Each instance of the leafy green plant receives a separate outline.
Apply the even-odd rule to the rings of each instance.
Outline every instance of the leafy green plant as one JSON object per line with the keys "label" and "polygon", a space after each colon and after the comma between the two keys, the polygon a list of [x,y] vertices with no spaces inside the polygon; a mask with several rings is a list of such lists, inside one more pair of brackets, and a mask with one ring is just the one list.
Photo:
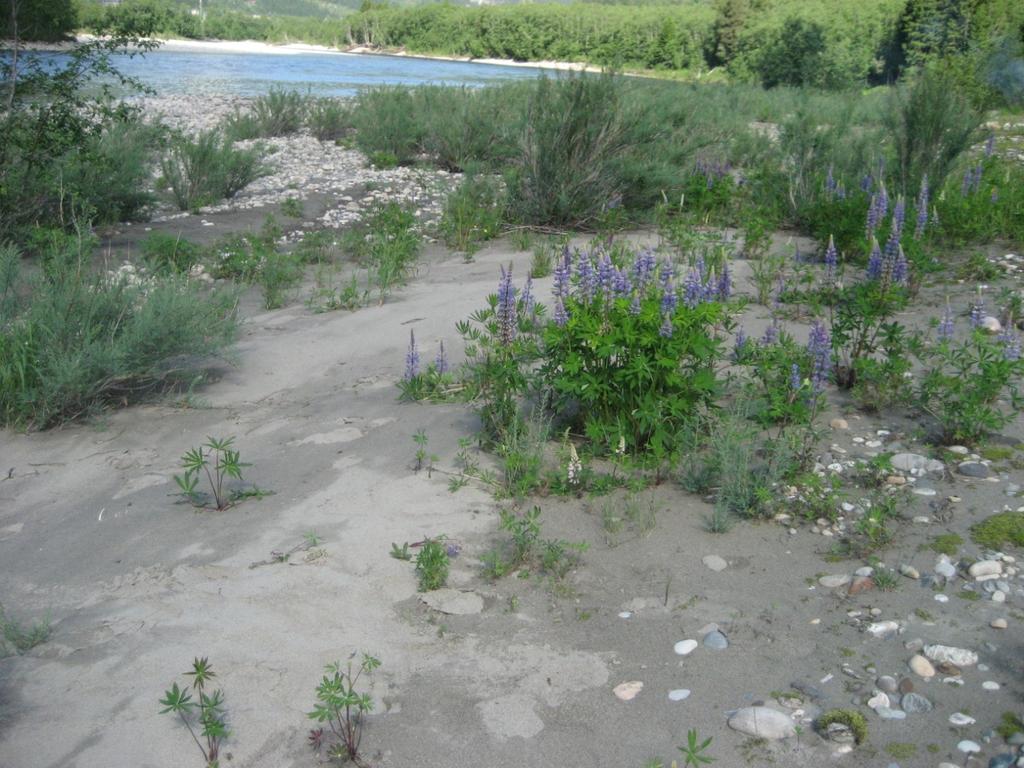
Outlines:
{"label": "leafy green plant", "polygon": [[201,255],[201,249],[195,244],[179,235],[172,235],[161,232],[151,232],[140,246],[141,256],[151,271],[156,274],[187,274],[192,267],[199,262]]}
{"label": "leafy green plant", "polygon": [[2,604],[0,604],[0,657],[13,653],[23,653],[47,641],[51,634],[51,626],[48,618],[27,627],[6,612]]}
{"label": "leafy green plant", "polygon": [[214,129],[198,133],[194,139],[180,138],[174,141],[161,161],[161,172],[176,204],[182,211],[194,211],[225,198],[231,198],[239,191],[257,178],[268,172],[262,163],[261,152],[258,148],[242,149],[235,148],[230,140]]}
{"label": "leafy green plant", "polygon": [[263,138],[288,135],[296,133],[301,129],[306,119],[308,104],[308,98],[297,91],[273,88],[267,93],[257,98],[247,112],[237,111],[226,120],[226,132],[233,140]]}
{"label": "leafy green plant", "polygon": [[361,660],[355,667],[351,658],[344,669],[338,661],[326,667],[326,672],[316,690],[317,702],[309,717],[317,722],[326,723],[331,733],[326,735],[323,727],[311,730],[308,740],[316,753],[325,750],[328,758],[339,763],[350,761],[361,768],[366,765],[360,754],[360,750],[366,717],[373,709],[373,701],[369,694],[358,690],[360,679],[373,673],[381,665],[379,660],[364,653]]}
{"label": "leafy green plant", "polygon": [[477,249],[479,242],[494,238],[499,234],[503,218],[502,194],[495,180],[484,177],[467,175],[456,189],[445,200],[439,225],[439,230],[448,246],[470,254]]}
{"label": "leafy green plant", "polygon": [[339,140],[347,136],[351,128],[352,120],[352,107],[347,101],[331,98],[317,98],[309,101],[306,116],[306,125],[312,135],[322,142]]}
{"label": "leafy green plant", "polygon": [[703,753],[711,745],[712,737],[700,741],[697,729],[689,729],[687,735],[687,743],[686,747],[678,747],[679,751],[683,754],[684,762],[685,767],[693,766],[695,768],[701,765],[709,764],[715,760]]}
{"label": "leafy green plant", "polygon": [[999,549],[1006,546],[1012,546],[1024,548],[1024,513],[1015,511],[1005,511],[991,516],[971,526],[971,537],[977,544],[993,549]]}
{"label": "leafy green plant", "polygon": [[281,211],[283,215],[293,218],[302,218],[304,215],[304,210],[302,202],[298,197],[290,196],[281,203]]}
{"label": "leafy green plant", "polygon": [[446,586],[449,569],[449,556],[444,540],[444,535],[436,538],[428,538],[424,540],[416,557],[415,568],[418,580],[418,590],[423,592],[436,590]]}
{"label": "leafy green plant", "polygon": [[433,469],[434,464],[438,458],[436,455],[429,453],[428,448],[429,439],[425,430],[419,429],[412,437],[413,440],[417,447],[414,459],[413,471],[418,472],[423,469],[427,470],[429,476]]}
{"label": "leafy green plant", "polygon": [[416,229],[415,218],[411,212],[396,203],[392,202],[374,208],[346,237],[344,245],[368,270],[371,282],[378,294],[378,301],[382,304],[393,288],[404,283],[414,271],[415,263],[421,247],[421,238]]}
{"label": "leafy green plant", "polygon": [[879,567],[872,573],[872,578],[877,588],[883,591],[893,591],[897,589],[899,585],[899,574],[892,569]]}
{"label": "leafy green plant", "polygon": [[301,263],[294,254],[283,253],[272,248],[265,251],[256,275],[256,280],[262,290],[265,308],[269,310],[278,308],[284,305],[292,294],[296,285],[302,280],[303,272]]}
{"label": "leafy green plant", "polygon": [[198,490],[200,477],[205,476],[209,483],[215,508],[219,510],[227,509],[238,497],[236,493],[229,492],[224,485],[229,478],[242,481],[242,468],[252,465],[241,462],[239,452],[233,449],[234,437],[223,439],[208,437],[206,443],[188,451],[182,456],[182,462],[185,472],[181,475],[174,475],[174,479],[183,494],[196,506],[203,506],[204,494]]}
{"label": "leafy green plant", "polygon": [[191,688],[199,698],[194,700],[188,684],[181,689],[175,681],[159,703],[164,707],[160,714],[176,714],[186,727],[201,752],[207,768],[217,768],[220,764],[220,752],[223,742],[229,736],[224,713],[224,696],[220,688],[207,694],[207,685],[215,676],[207,658],[195,658],[191,672],[184,673],[191,679]]}
{"label": "leafy green plant", "polygon": [[404,561],[411,561],[413,556],[410,550],[409,543],[405,542],[400,548],[397,543],[393,543],[389,554],[392,558]]}

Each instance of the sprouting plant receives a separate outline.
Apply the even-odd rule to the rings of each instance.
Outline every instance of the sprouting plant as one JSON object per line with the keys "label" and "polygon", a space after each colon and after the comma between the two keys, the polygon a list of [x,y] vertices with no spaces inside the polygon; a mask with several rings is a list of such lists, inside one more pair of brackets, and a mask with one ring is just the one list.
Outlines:
{"label": "sprouting plant", "polygon": [[215,675],[206,657],[194,659],[192,670],[184,674],[192,679],[191,688],[198,697],[198,701],[193,698],[189,685],[180,688],[175,681],[159,703],[164,706],[160,714],[176,713],[187,728],[202,754],[207,768],[218,768],[221,745],[228,735],[223,709],[224,703],[223,692],[219,689],[207,694],[206,685]]}
{"label": "sprouting plant", "polygon": [[[26,651],[48,640],[51,632],[50,622],[48,618],[27,628],[23,627],[21,623],[6,613],[1,603],[0,606],[0,659],[9,652],[19,653]],[[9,651],[9,647],[14,649]]]}
{"label": "sprouting plant", "polygon": [[324,540],[316,532],[315,530],[310,530],[304,534],[305,541],[308,547],[316,547]]}
{"label": "sprouting plant", "polygon": [[298,197],[290,196],[281,203],[281,212],[286,216],[293,218],[302,218],[304,214],[304,210],[302,202]]}
{"label": "sprouting plant", "polygon": [[447,581],[449,566],[449,558],[448,551],[444,543],[444,535],[436,538],[429,538],[424,541],[416,558],[415,568],[419,584],[418,589],[422,592],[435,590],[444,587]]}
{"label": "sprouting plant", "polygon": [[217,510],[224,510],[239,497],[235,494],[227,494],[224,482],[229,478],[242,481],[242,468],[251,464],[241,462],[239,452],[233,449],[234,437],[223,439],[208,437],[206,443],[185,453],[181,460],[185,471],[183,475],[175,475],[174,478],[182,493],[196,506],[202,506],[203,495],[197,490],[201,473],[206,475],[210,485]]}
{"label": "sprouting plant", "polygon": [[434,469],[434,463],[438,460],[437,456],[429,453],[427,448],[429,439],[424,429],[419,429],[412,437],[413,440],[417,447],[416,453],[414,459],[414,471],[417,472],[425,468],[429,477]]}
{"label": "sprouting plant", "polygon": [[697,729],[689,729],[687,735],[687,746],[678,748],[683,755],[684,763],[684,767],[705,765],[715,761],[712,757],[705,755],[704,752],[710,745],[712,741],[711,736],[704,740],[700,741]]}
{"label": "sprouting plant", "polygon": [[400,548],[397,543],[392,543],[391,550],[389,554],[393,558],[404,561],[408,561],[412,560],[412,552],[411,554],[409,543],[405,542]]}
{"label": "sprouting plant", "polygon": [[893,591],[897,589],[899,585],[899,577],[896,571],[886,568],[876,568],[873,574],[873,580],[878,589],[882,591]]}
{"label": "sprouting plant", "polygon": [[311,730],[309,740],[312,747],[318,753],[325,748],[328,758],[340,762],[348,760],[360,767],[365,765],[359,754],[366,714],[373,710],[373,702],[369,694],[358,692],[357,686],[361,677],[372,672],[380,666],[380,660],[364,653],[361,661],[355,668],[351,657],[344,670],[339,662],[328,665],[324,676],[316,690],[317,702],[309,717],[320,723],[326,723],[336,740],[333,744],[329,743],[323,727]]}

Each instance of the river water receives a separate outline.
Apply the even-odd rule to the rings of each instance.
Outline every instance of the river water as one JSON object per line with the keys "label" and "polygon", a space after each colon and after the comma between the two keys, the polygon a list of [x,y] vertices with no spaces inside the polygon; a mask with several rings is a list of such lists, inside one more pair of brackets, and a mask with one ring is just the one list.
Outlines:
{"label": "river water", "polygon": [[[125,74],[138,78],[163,95],[179,94],[257,96],[275,87],[326,96],[348,96],[365,87],[389,84],[417,85],[436,84],[479,86],[505,80],[536,78],[540,69],[467,62],[444,61],[398,56],[297,51],[275,53],[168,47],[135,57],[114,56],[114,64]],[[41,55],[58,60],[65,58],[63,54],[47,53]]]}

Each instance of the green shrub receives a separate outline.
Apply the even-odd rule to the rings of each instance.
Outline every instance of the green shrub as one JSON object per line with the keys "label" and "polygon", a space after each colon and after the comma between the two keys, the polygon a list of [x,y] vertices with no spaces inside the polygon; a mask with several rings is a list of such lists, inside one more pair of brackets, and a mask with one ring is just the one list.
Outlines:
{"label": "green shrub", "polygon": [[229,139],[215,129],[199,133],[193,141],[184,137],[174,141],[161,162],[161,168],[164,179],[170,189],[175,202],[181,210],[193,211],[225,198],[230,198],[252,181],[268,172],[261,162],[261,151],[256,148],[243,150],[234,147]]}
{"label": "green shrub", "polygon": [[420,550],[415,559],[415,569],[418,580],[418,589],[422,592],[431,591],[443,588],[446,584],[449,571],[449,558],[443,536],[438,538],[428,538],[423,542]]}
{"label": "green shrub", "polygon": [[[394,158],[393,164],[400,165],[410,164],[419,152],[422,135],[422,126],[416,113],[416,105],[413,93],[410,89],[400,86],[387,86],[363,91],[358,95],[353,111],[353,122],[356,132],[356,146],[371,158]],[[387,166],[374,160],[374,164],[383,167]]]}
{"label": "green shrub", "polygon": [[515,156],[530,85],[504,84],[486,88],[426,87],[418,88],[415,93],[417,115],[421,115],[423,130],[421,142],[422,148],[440,168],[459,173],[472,166],[498,171],[504,168]]}
{"label": "green shrub", "polygon": [[5,612],[4,606],[0,603],[0,658],[12,654],[23,653],[48,640],[51,633],[50,619],[45,619],[26,628],[23,624]]}
{"label": "green shrub", "polygon": [[18,276],[17,251],[9,247],[0,250],[0,275],[4,275],[0,321],[0,422],[41,429],[88,414],[102,405],[124,402],[194,377],[204,357],[219,353],[236,335],[235,298],[229,292],[207,292],[187,280],[176,277],[139,281],[129,269],[113,276],[90,273],[88,250],[69,250],[49,254],[42,274],[27,280]]}
{"label": "green shrub", "polygon": [[1024,548],[1024,512],[1007,511],[993,515],[971,527],[971,537],[978,545],[998,550],[1008,546]]}
{"label": "green shrub", "polygon": [[497,183],[492,179],[467,175],[460,184],[445,200],[439,229],[447,245],[457,250],[468,252],[474,251],[480,241],[492,239],[499,234],[503,218],[503,195]]}
{"label": "green shrub", "polygon": [[421,247],[421,236],[416,230],[416,222],[413,213],[393,202],[379,206],[372,211],[355,227],[347,233],[344,243],[348,252],[355,256],[369,272],[370,282],[377,290],[379,303],[383,303],[390,291],[396,286],[404,284],[415,268],[415,263]]}
{"label": "green shrub", "polygon": [[290,135],[298,132],[306,122],[309,100],[297,91],[272,88],[268,93],[257,98],[247,111],[236,110],[226,121],[225,128],[227,136],[234,140],[265,138]]}
{"label": "green shrub", "polygon": [[180,274],[187,274],[192,267],[200,261],[201,249],[195,244],[182,238],[180,234],[176,236],[161,232],[151,232],[141,244],[140,248],[142,259],[153,273],[162,275],[167,273]]}
{"label": "green shrub", "polygon": [[265,308],[269,310],[279,308],[285,304],[302,278],[303,272],[301,263],[295,255],[283,253],[272,250],[264,255],[256,277],[263,293]]}
{"label": "green shrub", "polygon": [[306,116],[306,125],[311,134],[320,141],[336,141],[346,136],[351,128],[353,116],[353,108],[349,102],[331,98],[319,98],[309,101]]}

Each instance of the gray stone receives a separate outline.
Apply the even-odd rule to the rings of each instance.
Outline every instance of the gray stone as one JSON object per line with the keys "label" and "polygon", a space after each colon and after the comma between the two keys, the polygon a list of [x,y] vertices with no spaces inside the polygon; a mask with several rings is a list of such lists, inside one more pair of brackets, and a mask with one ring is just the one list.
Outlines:
{"label": "gray stone", "polygon": [[689,689],[675,689],[670,691],[668,695],[669,700],[674,702],[686,700],[690,696],[691,692]]}
{"label": "gray stone", "polygon": [[935,564],[935,573],[947,579],[951,579],[955,577],[957,572],[956,568],[952,563],[947,560],[941,560]]}
{"label": "gray stone", "polygon": [[925,646],[923,650],[926,657],[933,662],[941,663],[945,662],[962,668],[973,666],[978,663],[978,655],[974,652],[966,649],[936,644]]}
{"label": "gray stone", "polygon": [[836,575],[829,575],[823,576],[818,580],[820,585],[827,588],[837,588],[847,585],[851,580],[849,574],[840,574]]}
{"label": "gray stone", "polygon": [[851,728],[841,723],[836,722],[829,724],[826,730],[826,738],[834,743],[843,744],[852,744],[856,740]]}
{"label": "gray stone", "polygon": [[911,453],[897,453],[891,457],[890,463],[896,469],[904,472],[921,471],[939,473],[943,472],[945,468],[944,462],[928,458],[919,454]]}
{"label": "gray stone", "polygon": [[976,742],[969,740],[962,740],[957,745],[958,750],[966,754],[977,753],[981,751],[981,747]]}
{"label": "gray stone", "polygon": [[909,714],[914,714],[927,713],[933,709],[933,705],[931,701],[922,695],[914,692],[905,694],[901,699],[900,704],[902,709]]}
{"label": "gray stone", "polygon": [[969,477],[983,479],[988,477],[991,473],[989,467],[979,462],[963,462],[958,465],[958,472],[963,475]]}
{"label": "gray stone", "polygon": [[898,688],[898,684],[895,678],[890,676],[881,676],[876,680],[876,684],[879,689],[880,690],[887,693],[892,693],[896,692]]}
{"label": "gray stone", "polygon": [[721,557],[714,554],[703,556],[702,560],[703,564],[712,571],[719,572],[727,568],[727,562]]}
{"label": "gray stone", "polygon": [[1003,755],[998,755],[991,758],[988,764],[988,768],[1009,768],[1014,765],[1015,757],[1013,754],[1001,754]]}
{"label": "gray stone", "polygon": [[761,706],[740,708],[728,719],[728,726],[740,732],[750,736],[772,740],[779,740],[795,736],[795,729],[793,721],[786,715],[776,710]]}
{"label": "gray stone", "polygon": [[972,578],[977,578],[987,576],[994,576],[1002,574],[1002,562],[993,559],[991,560],[982,560],[974,563],[969,567],[968,572]]}
{"label": "gray stone", "polygon": [[717,630],[709,633],[703,638],[703,644],[707,647],[716,650],[723,650],[727,648],[729,644],[727,639],[724,634]]}
{"label": "gray stone", "polygon": [[875,709],[875,711],[882,719],[891,720],[901,720],[906,719],[907,713],[901,710],[883,706],[881,706]]}

